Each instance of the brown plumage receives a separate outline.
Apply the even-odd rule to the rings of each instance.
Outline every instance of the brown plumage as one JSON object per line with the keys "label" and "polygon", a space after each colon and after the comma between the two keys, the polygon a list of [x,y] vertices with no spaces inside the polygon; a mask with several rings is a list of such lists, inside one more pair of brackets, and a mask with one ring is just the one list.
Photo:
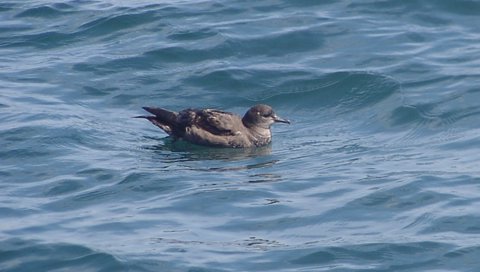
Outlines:
{"label": "brown plumage", "polygon": [[274,122],[290,123],[288,120],[280,118],[276,115],[271,107],[267,105],[260,104],[252,107],[247,111],[243,118],[233,113],[212,109],[186,109],[179,112],[170,111],[161,108],[143,107],[153,116],[138,116],[138,118],[145,118],[157,126],[176,139],[183,139],[195,144],[210,146],[241,148],[247,147],[262,146],[271,142],[271,134],[270,127]]}

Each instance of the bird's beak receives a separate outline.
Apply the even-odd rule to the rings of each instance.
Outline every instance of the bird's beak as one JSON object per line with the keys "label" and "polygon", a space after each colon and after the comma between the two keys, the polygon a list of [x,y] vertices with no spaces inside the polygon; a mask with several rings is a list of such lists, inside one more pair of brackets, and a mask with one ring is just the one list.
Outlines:
{"label": "bird's beak", "polygon": [[274,118],[274,122],[285,123],[290,124],[290,121],[286,119],[281,118],[275,115],[272,117]]}

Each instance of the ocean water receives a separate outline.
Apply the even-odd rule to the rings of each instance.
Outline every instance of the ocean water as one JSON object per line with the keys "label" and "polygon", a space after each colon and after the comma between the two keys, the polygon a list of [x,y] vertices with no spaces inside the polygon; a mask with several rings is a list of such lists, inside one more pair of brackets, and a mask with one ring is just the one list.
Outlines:
{"label": "ocean water", "polygon": [[[475,0],[401,1],[394,0],[360,1],[189,1],[5,0],[0,2],[0,271],[442,271],[480,271],[480,23],[480,2]],[[141,106],[157,106],[178,110],[189,107],[213,107],[242,114],[255,103],[270,103],[279,115],[292,121],[291,125],[273,126],[273,144],[262,148],[238,150],[199,147],[166,138],[166,134],[144,120],[130,118],[143,113]]]}

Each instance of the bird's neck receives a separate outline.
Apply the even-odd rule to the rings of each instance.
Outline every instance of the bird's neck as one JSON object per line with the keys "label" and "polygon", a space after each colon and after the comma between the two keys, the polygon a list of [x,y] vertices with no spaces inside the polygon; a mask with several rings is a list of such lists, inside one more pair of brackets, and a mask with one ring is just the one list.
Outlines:
{"label": "bird's neck", "polygon": [[261,127],[255,126],[250,128],[249,130],[257,145],[263,145],[269,143],[271,140],[271,133],[270,129],[263,128]]}

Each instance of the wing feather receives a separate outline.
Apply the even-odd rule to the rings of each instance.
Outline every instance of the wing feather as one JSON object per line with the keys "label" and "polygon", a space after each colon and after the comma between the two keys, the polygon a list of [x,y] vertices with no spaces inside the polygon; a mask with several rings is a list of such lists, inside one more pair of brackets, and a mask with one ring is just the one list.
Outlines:
{"label": "wing feather", "polygon": [[234,114],[222,111],[209,109],[205,109],[200,111],[199,115],[202,121],[198,123],[200,127],[206,130],[215,135],[230,136],[236,135],[239,130],[238,126],[242,124],[239,116]]}

